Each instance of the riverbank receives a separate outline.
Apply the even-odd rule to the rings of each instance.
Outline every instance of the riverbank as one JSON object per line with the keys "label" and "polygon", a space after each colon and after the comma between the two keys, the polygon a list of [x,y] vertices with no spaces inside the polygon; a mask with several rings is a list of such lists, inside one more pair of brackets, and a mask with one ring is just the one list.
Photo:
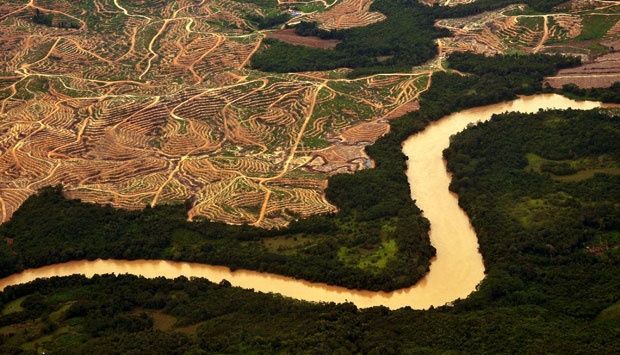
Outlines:
{"label": "riverbank", "polygon": [[121,353],[146,351],[152,353],[299,353],[514,353],[614,353],[620,346],[617,334],[619,317],[620,279],[617,233],[618,209],[613,206],[620,198],[620,178],[612,174],[584,174],[594,169],[619,163],[620,122],[607,110],[572,111],[566,110],[532,114],[508,113],[452,137],[450,148],[444,151],[450,171],[454,172],[451,190],[459,192],[459,201],[476,228],[488,275],[475,293],[451,305],[418,312],[407,307],[391,311],[384,307],[360,309],[351,304],[301,302],[275,294],[267,294],[233,287],[227,282],[215,284],[203,279],[147,279],[129,275],[41,279],[25,285],[10,287],[0,294],[0,353],[18,353],[25,350],[52,353]]}
{"label": "riverbank", "polygon": [[437,72],[432,75],[430,87],[419,97],[421,109],[390,121],[391,131],[365,150],[376,163],[375,168],[361,171],[355,174],[341,174],[330,177],[326,193],[326,198],[340,210],[337,214],[299,220],[285,229],[267,231],[249,226],[233,226],[206,221],[186,222],[186,209],[181,205],[160,205],[140,211],[127,211],[65,199],[59,190],[45,190],[26,201],[9,222],[0,226],[0,234],[12,242],[0,244],[0,276],[7,276],[25,269],[82,259],[161,259],[227,266],[233,269],[247,269],[349,288],[376,291],[393,291],[411,286],[427,274],[435,252],[428,235],[429,223],[410,197],[410,188],[404,172],[407,162],[401,150],[402,142],[442,117],[459,110],[515,99],[518,94],[540,93],[542,78],[569,64],[572,60],[557,56],[532,55],[525,58],[518,56],[490,57],[462,54],[448,58],[448,66],[473,73],[466,75]]}
{"label": "riverbank", "polygon": [[586,101],[575,101],[556,94],[541,94],[521,98],[511,101],[464,110],[444,117],[429,125],[425,130],[410,137],[403,144],[403,151],[408,159],[407,175],[411,190],[411,195],[431,224],[430,236],[432,245],[437,251],[437,256],[431,264],[429,273],[414,286],[390,292],[375,292],[350,289],[305,281],[283,276],[246,270],[232,271],[225,267],[159,260],[114,260],[76,261],[34,269],[0,280],[0,288],[31,281],[37,278],[81,274],[89,276],[108,273],[123,274],[127,273],[152,278],[162,276],[170,279],[181,276],[205,278],[216,283],[226,279],[234,286],[269,293],[277,293],[287,297],[314,302],[351,302],[360,308],[383,306],[393,309],[409,306],[415,309],[426,309],[432,306],[436,307],[468,296],[484,278],[484,265],[475,233],[466,214],[459,206],[457,196],[449,191],[451,176],[446,170],[442,154],[450,142],[450,137],[472,124],[489,120],[494,115],[508,111],[526,113],[532,113],[544,109],[588,109],[599,107],[601,103]]}

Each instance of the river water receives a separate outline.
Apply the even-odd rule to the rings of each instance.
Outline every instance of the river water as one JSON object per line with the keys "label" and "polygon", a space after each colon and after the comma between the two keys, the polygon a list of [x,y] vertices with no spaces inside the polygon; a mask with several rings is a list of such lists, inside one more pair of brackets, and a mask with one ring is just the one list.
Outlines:
{"label": "river water", "polygon": [[132,261],[116,260],[76,261],[27,270],[0,280],[0,291],[9,286],[28,282],[38,278],[83,274],[91,278],[94,274],[104,274],[108,273],[141,275],[149,278],[160,277],[173,278],[181,276],[206,278],[214,282],[226,279],[233,285],[257,291],[278,293],[296,299],[320,302],[352,302],[361,308],[383,305],[391,309],[409,306],[415,309],[426,309],[432,306],[439,306],[469,295],[484,278],[484,267],[482,257],[478,250],[477,237],[466,214],[458,205],[457,196],[449,191],[450,176],[447,172],[442,155],[443,150],[448,147],[450,137],[466,128],[470,124],[490,119],[492,115],[508,111],[535,112],[541,109],[590,109],[601,106],[599,102],[575,101],[556,94],[543,94],[521,98],[512,101],[465,110],[446,116],[428,126],[425,130],[408,138],[403,144],[403,152],[409,158],[407,174],[411,189],[411,195],[431,223],[430,239],[437,252],[436,258],[432,261],[429,273],[412,287],[390,292],[375,292],[349,289],[318,283],[314,283],[277,275],[244,270],[231,272],[228,268],[201,264],[155,260],[138,260]]}

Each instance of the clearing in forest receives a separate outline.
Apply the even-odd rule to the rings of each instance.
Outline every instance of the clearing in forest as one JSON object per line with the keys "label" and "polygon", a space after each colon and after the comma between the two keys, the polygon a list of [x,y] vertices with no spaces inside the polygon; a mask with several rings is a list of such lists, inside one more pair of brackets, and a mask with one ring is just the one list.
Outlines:
{"label": "clearing in forest", "polygon": [[[30,0],[0,4],[0,222],[7,221],[24,200],[45,186],[62,184],[67,197],[134,210],[165,203],[185,203],[189,218],[204,218],[236,224],[247,223],[267,227],[283,226],[293,219],[336,210],[324,197],[327,176],[336,172],[350,172],[373,165],[362,149],[387,131],[387,115],[413,103],[421,90],[419,82],[428,76],[428,71],[345,79],[341,71],[330,73],[269,74],[247,69],[247,65],[269,31],[258,30],[248,19],[262,12],[261,8],[247,1],[216,0],[212,1],[100,0],[82,2]],[[348,21],[346,0],[331,9],[344,14],[334,23],[373,22],[364,16]],[[355,5],[366,12],[368,1]]]}

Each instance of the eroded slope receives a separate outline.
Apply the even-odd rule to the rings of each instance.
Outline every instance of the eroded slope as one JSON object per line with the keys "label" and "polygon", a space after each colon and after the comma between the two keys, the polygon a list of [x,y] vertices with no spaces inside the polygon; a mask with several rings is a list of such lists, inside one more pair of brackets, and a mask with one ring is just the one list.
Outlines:
{"label": "eroded slope", "polygon": [[245,69],[252,54],[258,49],[266,35],[247,20],[249,14],[262,13],[256,5],[225,0],[164,2],[160,1],[131,2],[112,0],[85,2],[33,1],[1,5],[0,28],[2,32],[0,70],[0,221],[7,221],[24,200],[42,187],[63,183],[67,196],[133,210],[164,203],[186,203],[189,218],[201,217],[231,223],[249,223],[266,227],[283,226],[294,218],[336,210],[323,196],[327,175],[373,166],[362,149],[387,131],[387,115],[405,105],[410,105],[426,85],[428,72],[375,76],[353,80],[342,79],[339,73],[266,74]]}

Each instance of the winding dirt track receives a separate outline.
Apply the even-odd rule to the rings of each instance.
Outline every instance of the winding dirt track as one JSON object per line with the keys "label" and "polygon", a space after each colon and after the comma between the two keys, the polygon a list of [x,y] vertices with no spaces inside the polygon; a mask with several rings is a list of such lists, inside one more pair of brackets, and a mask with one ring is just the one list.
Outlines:
{"label": "winding dirt track", "polygon": [[599,102],[577,102],[558,95],[547,94],[521,98],[513,101],[466,110],[445,117],[434,123],[422,132],[412,136],[404,142],[403,151],[409,158],[407,173],[413,197],[431,223],[430,241],[437,250],[437,258],[432,262],[429,274],[413,286],[392,292],[375,292],[356,290],[305,281],[277,275],[244,270],[232,272],[227,268],[200,264],[157,260],[138,260],[134,261],[112,260],[76,261],[28,270],[0,280],[0,291],[8,286],[28,282],[38,278],[76,274],[92,275],[109,273],[142,275],[149,278],[160,277],[172,278],[180,276],[191,277],[204,277],[216,283],[226,278],[232,285],[257,291],[278,293],[296,299],[321,302],[351,302],[362,308],[382,305],[392,309],[408,306],[418,309],[425,309],[431,306],[439,306],[467,296],[474,291],[484,276],[483,260],[478,250],[477,238],[465,213],[458,205],[457,196],[448,191],[450,176],[446,170],[442,155],[443,150],[448,147],[450,137],[466,128],[469,124],[490,119],[492,115],[508,111],[535,112],[541,109],[589,109],[601,106]]}

